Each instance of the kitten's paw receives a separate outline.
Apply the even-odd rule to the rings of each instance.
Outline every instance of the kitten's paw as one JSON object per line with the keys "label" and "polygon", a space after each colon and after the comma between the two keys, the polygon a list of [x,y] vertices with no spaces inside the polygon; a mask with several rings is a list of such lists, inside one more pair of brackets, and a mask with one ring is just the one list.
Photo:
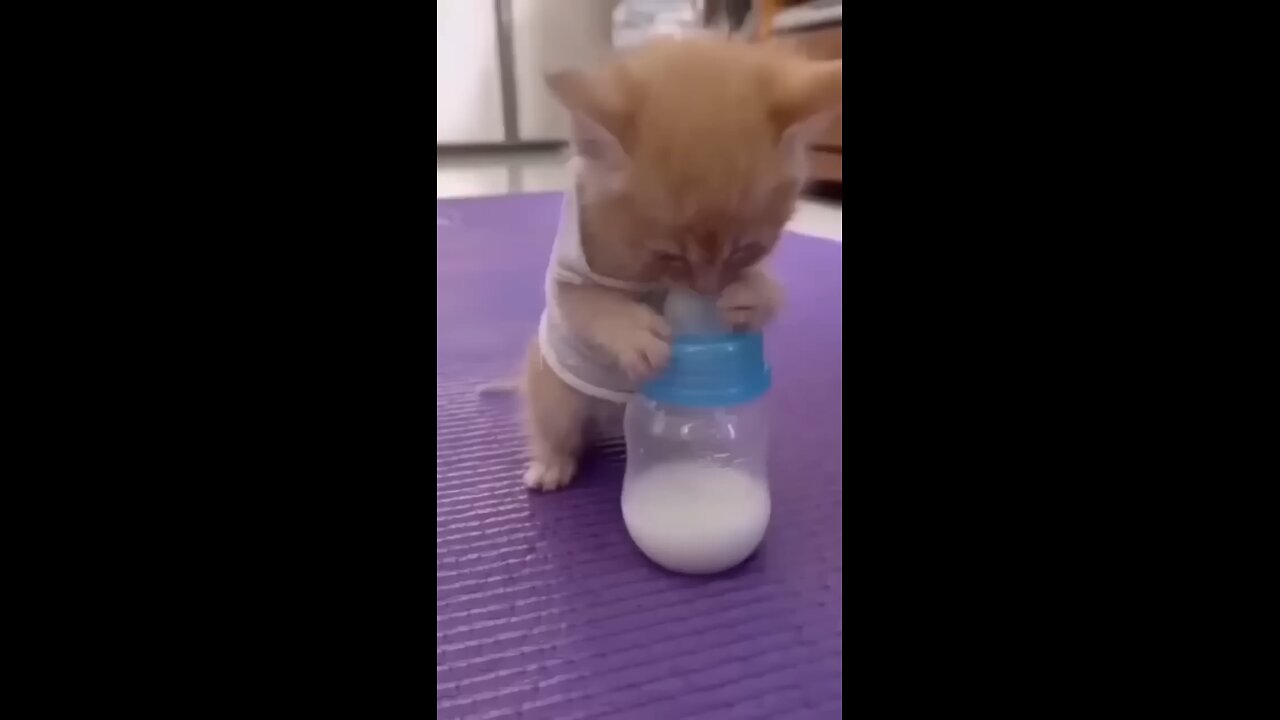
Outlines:
{"label": "kitten's paw", "polygon": [[781,293],[777,285],[764,274],[730,284],[722,293],[717,303],[717,307],[722,321],[735,330],[742,331],[758,331],[773,319],[780,305]]}
{"label": "kitten's paw", "polygon": [[637,381],[646,380],[654,376],[666,366],[670,357],[670,346],[668,342],[649,332],[635,332],[615,349],[620,365],[630,378]]}
{"label": "kitten's paw", "polygon": [[555,459],[534,460],[524,474],[523,481],[527,488],[544,491],[553,491],[567,486],[572,480],[576,471],[576,461],[571,458],[553,458]]}
{"label": "kitten's paw", "polygon": [[651,378],[665,367],[670,357],[670,329],[665,320],[647,308],[637,307],[637,312],[630,322],[612,332],[608,342],[609,349],[617,359],[620,366],[632,380],[640,381]]}

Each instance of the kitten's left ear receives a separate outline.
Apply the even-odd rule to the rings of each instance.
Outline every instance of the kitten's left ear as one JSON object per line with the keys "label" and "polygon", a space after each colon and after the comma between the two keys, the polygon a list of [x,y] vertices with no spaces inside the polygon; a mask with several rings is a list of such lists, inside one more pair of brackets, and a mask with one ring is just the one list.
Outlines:
{"label": "kitten's left ear", "polygon": [[842,62],[837,60],[828,62],[802,62],[788,67],[775,85],[771,114],[780,135],[781,150],[797,165],[797,175],[803,175],[803,161],[806,147],[827,125],[842,108]]}
{"label": "kitten's left ear", "polygon": [[593,73],[577,70],[570,70],[549,74],[546,79],[551,91],[571,114],[571,139],[576,153],[589,163],[605,169],[622,170],[628,161],[623,143],[629,129],[630,117],[627,88],[618,71]]}

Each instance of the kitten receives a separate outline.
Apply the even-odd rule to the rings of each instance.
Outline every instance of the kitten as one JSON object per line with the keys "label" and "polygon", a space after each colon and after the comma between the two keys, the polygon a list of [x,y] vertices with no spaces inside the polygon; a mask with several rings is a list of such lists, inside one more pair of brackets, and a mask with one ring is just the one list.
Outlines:
{"label": "kitten", "polygon": [[661,370],[669,359],[671,330],[658,312],[664,287],[681,286],[715,297],[723,320],[736,329],[759,329],[775,315],[782,293],[762,266],[792,213],[803,178],[805,145],[841,104],[841,63],[807,61],[767,46],[701,39],[657,42],[591,72],[571,71],[548,76],[549,87],[572,114],[575,181],[566,199],[547,277],[547,307],[527,360],[522,384],[532,461],[524,480],[529,487],[552,491],[571,482],[589,423],[604,413],[616,420],[622,405],[639,384]]}

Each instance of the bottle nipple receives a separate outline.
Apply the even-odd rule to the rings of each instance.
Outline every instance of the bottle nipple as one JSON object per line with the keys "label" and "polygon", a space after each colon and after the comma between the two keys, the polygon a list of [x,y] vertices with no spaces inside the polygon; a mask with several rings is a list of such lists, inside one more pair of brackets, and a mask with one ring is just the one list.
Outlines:
{"label": "bottle nipple", "polygon": [[670,325],[675,335],[719,335],[727,333],[728,329],[719,318],[715,298],[699,294],[687,289],[674,288],[669,291],[664,306],[664,317]]}

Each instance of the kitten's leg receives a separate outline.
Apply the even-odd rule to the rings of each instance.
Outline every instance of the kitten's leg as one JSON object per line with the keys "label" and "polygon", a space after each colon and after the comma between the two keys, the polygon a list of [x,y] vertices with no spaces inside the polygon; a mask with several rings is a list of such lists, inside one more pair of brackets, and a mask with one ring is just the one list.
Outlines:
{"label": "kitten's leg", "polygon": [[561,283],[557,287],[557,299],[563,320],[574,332],[612,355],[621,367],[632,379],[643,380],[653,376],[667,364],[670,354],[670,328],[664,319],[650,308],[626,295],[605,287]]}
{"label": "kitten's leg", "polygon": [[585,421],[587,416],[588,398],[565,384],[544,361],[536,338],[530,346],[522,385],[526,427],[531,458],[531,463],[524,477],[525,484],[530,488],[548,491],[564,487],[570,483],[576,471],[579,454],[582,448]]}
{"label": "kitten's leg", "polygon": [[758,331],[773,319],[781,305],[782,299],[781,287],[760,267],[748,269],[739,280],[731,284],[722,292],[717,304],[722,320],[736,330]]}

